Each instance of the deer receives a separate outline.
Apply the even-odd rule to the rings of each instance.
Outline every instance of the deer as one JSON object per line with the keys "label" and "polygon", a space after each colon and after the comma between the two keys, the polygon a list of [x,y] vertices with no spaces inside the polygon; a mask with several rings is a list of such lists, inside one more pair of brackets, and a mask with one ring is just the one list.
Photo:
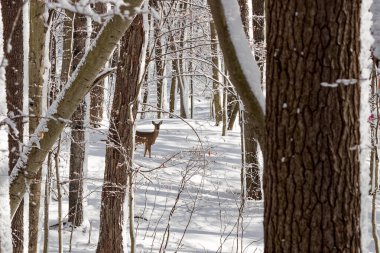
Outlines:
{"label": "deer", "polygon": [[145,144],[144,158],[146,155],[147,151],[149,151],[149,158],[151,158],[151,147],[155,142],[159,134],[160,126],[162,124],[162,120],[156,124],[153,120],[152,123],[154,126],[154,131],[152,132],[146,132],[136,131],[135,140],[135,144]]}

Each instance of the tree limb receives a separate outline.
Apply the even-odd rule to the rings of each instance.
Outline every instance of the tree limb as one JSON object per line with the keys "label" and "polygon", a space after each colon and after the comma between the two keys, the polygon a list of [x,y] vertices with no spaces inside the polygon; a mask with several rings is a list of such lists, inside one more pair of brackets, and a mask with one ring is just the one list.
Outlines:
{"label": "tree limb", "polygon": [[219,40],[220,46],[222,50],[226,66],[232,81],[246,109],[254,116],[253,125],[254,130],[257,134],[257,137],[261,147],[264,147],[265,113],[265,99],[261,90],[261,81],[260,72],[257,64],[252,54],[247,40],[243,30],[243,26],[241,21],[239,7],[237,1],[225,0],[208,0],[217,31],[218,37],[223,39]]}

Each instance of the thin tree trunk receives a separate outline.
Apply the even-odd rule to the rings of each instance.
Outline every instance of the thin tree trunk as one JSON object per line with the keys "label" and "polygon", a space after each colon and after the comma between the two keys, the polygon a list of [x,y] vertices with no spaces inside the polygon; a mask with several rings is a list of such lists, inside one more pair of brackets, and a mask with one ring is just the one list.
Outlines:
{"label": "thin tree trunk", "polygon": [[[192,76],[190,76],[190,118],[193,119],[194,117],[194,85]],[[190,60],[189,65],[189,70],[191,73],[192,69],[192,63]]]}
{"label": "thin tree trunk", "polygon": [[[44,20],[45,3],[42,1],[30,1],[30,33],[29,44],[30,48],[29,55],[29,112],[30,116],[35,116],[29,118],[29,133],[34,133],[39,122],[39,119],[42,115],[42,97],[44,65],[43,63],[45,47],[45,39],[47,28],[45,25]],[[37,253],[39,229],[38,227],[39,223],[40,200],[41,194],[41,167],[39,166],[34,177],[33,178],[30,185],[29,202],[29,253]],[[41,134],[39,137],[44,138]]]}
{"label": "thin tree trunk", "polygon": [[[90,122],[93,127],[100,127],[100,122],[102,121],[103,117],[104,92],[105,81],[103,80],[99,82],[98,82],[91,91],[90,94]],[[105,13],[106,11],[106,6],[105,4],[100,2],[96,2],[95,5],[95,10],[99,13]],[[93,25],[92,39],[95,39],[101,28],[101,25],[94,22]]]}
{"label": "thin tree trunk", "polygon": [[59,167],[59,156],[60,152],[61,138],[59,138],[57,148],[57,150],[55,154],[55,169],[57,185],[58,203],[58,253],[62,253],[63,244],[62,237],[62,200],[61,185]]}
{"label": "thin tree trunk", "polygon": [[211,45],[212,61],[213,65],[212,70],[213,76],[212,74],[213,82],[213,102],[215,114],[215,118],[216,126],[220,126],[219,125],[222,120],[222,109],[221,98],[220,85],[219,83],[220,79],[220,75],[218,70],[219,64],[218,46],[217,33],[215,27],[215,25],[213,21],[210,22],[211,40]]}
{"label": "thin tree trunk", "polygon": [[227,112],[227,102],[228,104],[227,95],[227,89],[225,86],[223,89],[223,100],[222,117],[222,136],[226,136],[227,130],[227,117],[228,119]]}
{"label": "thin tree trunk", "polygon": [[[23,1],[1,0],[2,17],[4,29],[3,32],[4,43],[3,47],[4,55],[8,62],[8,63],[5,69],[5,75],[6,95],[8,115],[11,116],[19,116],[23,114],[23,79],[24,75],[23,66],[23,58],[24,54],[23,49],[23,22],[22,13]],[[21,150],[20,150],[23,139],[23,117],[13,119],[18,133],[11,130],[8,135],[9,165],[9,174],[16,163]],[[24,227],[24,210],[23,206],[24,202],[22,199],[22,202],[16,213],[15,218],[12,222],[12,235],[13,253],[23,253]]]}
{"label": "thin tree trunk", "polygon": [[359,63],[360,41],[360,1],[320,0],[316,2],[299,0],[290,0],[285,6],[281,1],[266,0],[267,39],[268,43],[266,81],[267,85],[266,124],[267,136],[264,155],[265,166],[264,175],[265,206],[264,223],[265,252],[360,252],[360,172],[359,159],[360,133],[359,129],[360,93],[360,68]]}
{"label": "thin tree trunk", "polygon": [[[85,134],[84,119],[86,112],[84,99],[77,108],[72,117],[71,134],[70,156],[69,197],[69,204],[68,221],[71,222],[72,226],[80,226],[83,221],[83,170],[85,155]],[[86,17],[76,13],[74,21],[73,46],[73,65],[72,70],[74,71],[79,63],[84,54],[87,33],[86,28]]]}
{"label": "thin tree trunk", "polygon": [[[162,116],[163,103],[164,103],[163,99],[164,91],[164,78],[163,78],[165,70],[165,56],[162,56],[164,52],[163,52],[161,40],[161,21],[154,17],[153,22],[154,31],[155,49],[155,59],[156,73],[155,77],[157,86],[157,117],[159,120]],[[161,15],[161,11],[158,5],[158,0],[150,0],[150,6],[155,9],[155,11]]]}
{"label": "thin tree trunk", "polygon": [[[249,38],[249,13],[248,0],[238,0],[240,8],[240,11],[242,20],[243,28],[245,33]],[[263,1],[265,0],[261,0]]]}
{"label": "thin tree trunk", "polygon": [[133,148],[134,144],[133,133],[133,121],[136,117],[137,111],[137,100],[140,90],[140,83],[139,76],[143,63],[142,55],[145,50],[143,46],[144,42],[144,33],[142,16],[138,15],[122,39],[121,44],[122,53],[118,64],[116,85],[108,139],[109,143],[106,150],[106,164],[104,182],[102,192],[102,197],[100,227],[99,241],[97,249],[97,253],[106,252],[120,253],[124,252],[122,236],[123,232],[124,212],[123,208],[126,195],[128,176],[132,171]]}
{"label": "thin tree trunk", "polygon": [[[74,15],[71,11],[67,11],[65,12],[66,16],[63,25],[64,25],[63,32],[64,38],[63,40],[62,57],[61,78],[60,76],[61,81],[61,85],[62,86],[66,84],[68,80],[71,73],[73,56],[72,57],[73,49],[73,42],[74,20]],[[62,87],[59,88],[60,91]]]}
{"label": "thin tree trunk", "polygon": [[[171,83],[170,92],[170,98],[169,109],[170,113],[169,118],[173,118],[174,116],[175,111],[176,95],[176,90],[177,76],[176,78],[177,73],[173,73],[173,70],[172,73]],[[172,64],[172,70],[175,69],[175,64],[176,64],[173,59]]]}
{"label": "thin tree trunk", "polygon": [[44,236],[43,251],[44,253],[48,253],[49,231],[49,214],[50,196],[51,188],[52,168],[51,158],[52,156],[52,152],[50,152],[48,156],[47,165],[47,172],[45,182],[45,188],[44,209]]}
{"label": "thin tree trunk", "polygon": [[[252,8],[253,16],[252,20],[253,26],[253,34],[254,46],[255,58],[262,73],[264,73],[265,59],[265,49],[266,51],[265,44],[265,27],[264,4],[265,0],[252,0]],[[264,75],[263,78],[264,80]]]}

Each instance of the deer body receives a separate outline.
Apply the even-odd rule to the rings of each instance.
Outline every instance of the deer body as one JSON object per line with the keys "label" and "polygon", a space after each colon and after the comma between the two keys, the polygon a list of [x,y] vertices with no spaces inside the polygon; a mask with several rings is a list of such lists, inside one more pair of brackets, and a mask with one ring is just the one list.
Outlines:
{"label": "deer body", "polygon": [[149,151],[149,156],[151,159],[151,147],[155,142],[159,134],[160,126],[162,123],[162,121],[155,123],[153,120],[152,123],[153,124],[155,128],[153,132],[146,132],[136,131],[135,140],[135,144],[145,144],[144,158],[146,155],[147,151]]}

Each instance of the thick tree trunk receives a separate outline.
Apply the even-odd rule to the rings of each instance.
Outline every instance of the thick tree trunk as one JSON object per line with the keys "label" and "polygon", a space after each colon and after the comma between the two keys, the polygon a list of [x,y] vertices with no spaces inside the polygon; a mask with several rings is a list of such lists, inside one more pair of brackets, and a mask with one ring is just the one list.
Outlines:
{"label": "thick tree trunk", "polygon": [[[144,38],[143,20],[141,15],[137,15],[130,28],[121,40],[121,51],[120,60],[118,64],[115,92],[108,140],[109,144],[106,150],[106,164],[104,182],[102,194],[100,229],[99,241],[97,249],[98,253],[102,252],[106,253],[110,252],[117,253],[124,252],[122,233],[123,235],[124,212],[124,206],[128,177],[128,173],[131,173],[132,168],[133,148],[133,122],[137,114],[137,100],[140,90],[139,76],[141,64],[141,55],[145,49],[143,48]],[[130,116],[134,117],[131,120]]]}
{"label": "thick tree trunk", "polygon": [[285,3],[274,0],[266,0],[268,54],[267,65],[266,143],[264,180],[265,202],[264,226],[265,252],[360,252],[360,226],[359,151],[360,141],[359,122],[360,88],[359,84],[360,76],[359,64],[360,38],[359,28],[360,18],[360,0],[349,1],[327,0],[314,1],[292,0]]}
{"label": "thick tree trunk", "polygon": [[36,131],[46,133],[43,138],[39,140],[39,146],[35,145],[36,139],[34,136],[30,138],[29,144],[23,151],[14,168],[11,175],[10,196],[11,217],[13,220],[15,212],[19,205],[30,183],[29,176],[35,176],[43,162],[47,154],[59,137],[68,119],[70,119],[75,110],[86,94],[92,87],[97,75],[109,58],[113,50],[124,33],[130,25],[136,12],[136,9],[141,6],[143,0],[130,0],[126,10],[130,14],[130,18],[126,19],[116,15],[106,23],[101,34],[97,37],[95,45],[86,55],[82,62],[69,81],[64,90],[60,95],[60,99],[55,101],[52,106],[57,109],[49,111],[46,118],[42,119]]}
{"label": "thick tree trunk", "polygon": [[[84,118],[86,113],[85,102],[82,101],[72,116],[71,135],[70,155],[69,198],[69,204],[68,221],[72,223],[73,226],[80,226],[83,221],[83,171],[85,151],[85,135]],[[73,64],[72,70],[74,71],[79,63],[84,54],[87,33],[86,28],[86,17],[76,13],[74,21],[73,46]]]}
{"label": "thick tree trunk", "polygon": [[[22,115],[23,109],[23,58],[24,54],[23,49],[23,26],[22,11],[23,3],[21,0],[17,1],[9,0],[1,0],[2,17],[4,28],[3,34],[4,42],[4,48],[3,46],[4,55],[8,62],[5,75],[6,93],[7,107],[9,116],[18,116]],[[19,134],[11,131],[8,137],[9,163],[10,172],[16,163],[20,153],[21,144],[23,140],[23,117],[13,119]],[[24,215],[23,200],[16,213],[15,218],[12,222],[12,233],[13,253],[23,253],[24,225],[23,219]],[[15,27],[11,38],[10,36],[13,26]],[[11,47],[10,51],[8,47],[8,42]]]}
{"label": "thick tree trunk", "polygon": [[[44,66],[43,62],[45,46],[45,39],[47,28],[45,25],[43,16],[45,9],[45,3],[42,1],[30,1],[30,33],[29,44],[30,48],[29,55],[29,112],[30,116],[35,116],[29,118],[29,134],[34,133],[42,115],[42,95]],[[37,249],[39,229],[38,230],[41,189],[41,167],[39,167],[36,174],[32,175],[32,180],[30,185],[29,200],[29,253],[36,253]]]}

